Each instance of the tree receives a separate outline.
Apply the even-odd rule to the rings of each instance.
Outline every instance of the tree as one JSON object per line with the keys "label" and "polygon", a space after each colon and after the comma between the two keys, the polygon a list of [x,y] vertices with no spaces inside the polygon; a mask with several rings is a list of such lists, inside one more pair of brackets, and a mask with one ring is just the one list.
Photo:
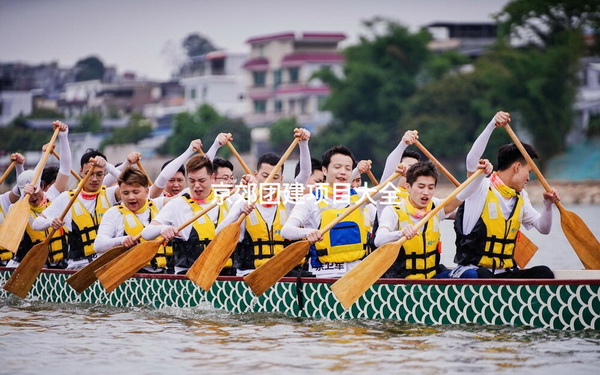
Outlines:
{"label": "tree", "polygon": [[105,69],[104,65],[100,59],[94,56],[92,56],[78,61],[75,66],[76,71],[77,71],[75,80],[77,81],[98,80],[102,80],[105,73]]}
{"label": "tree", "polygon": [[182,43],[182,45],[186,51],[188,57],[191,57],[204,55],[212,51],[216,50],[215,46],[206,38],[197,33],[192,33],[187,36]]}
{"label": "tree", "polygon": [[74,133],[79,133],[88,132],[97,133],[101,132],[102,128],[102,114],[98,111],[87,111],[81,115],[79,119],[80,123],[79,127],[75,127],[70,131]]}
{"label": "tree", "polygon": [[237,150],[241,152],[249,150],[250,146],[250,131],[242,121],[238,120],[229,119],[220,115],[213,107],[207,104],[202,104],[194,113],[186,112],[180,113],[175,116],[172,134],[168,138],[162,146],[158,149],[158,153],[169,155],[178,155],[185,151],[193,139],[201,139],[207,152],[217,134],[223,132],[227,132],[232,133]]}
{"label": "tree", "polygon": [[128,125],[122,128],[114,129],[111,135],[103,140],[100,146],[102,150],[108,145],[115,144],[121,144],[136,143],[143,139],[149,137],[153,129],[150,121],[138,113],[132,113]]}
{"label": "tree", "polygon": [[348,47],[344,52],[346,60],[343,77],[336,77],[330,70],[324,69],[316,73],[314,77],[320,79],[331,87],[331,94],[324,103],[324,109],[332,111],[334,118],[333,123],[323,129],[316,138],[315,149],[322,152],[333,144],[343,143],[356,152],[358,158],[368,158],[373,160],[375,169],[379,170],[383,165],[386,156],[395,146],[400,138],[394,136],[399,133],[398,124],[404,110],[403,104],[417,89],[417,78],[431,55],[426,46],[431,36],[423,30],[413,34],[405,27],[391,20],[378,17],[363,22],[369,34],[360,37],[360,42],[356,45]]}
{"label": "tree", "polygon": [[299,127],[298,123],[296,118],[282,118],[275,122],[270,128],[270,143],[275,152],[282,154],[288,148],[294,129]]}

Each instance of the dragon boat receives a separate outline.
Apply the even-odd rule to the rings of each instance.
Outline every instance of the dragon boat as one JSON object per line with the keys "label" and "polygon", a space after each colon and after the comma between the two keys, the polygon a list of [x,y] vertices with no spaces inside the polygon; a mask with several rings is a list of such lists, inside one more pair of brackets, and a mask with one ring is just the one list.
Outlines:
{"label": "dragon boat", "polygon": [[[136,274],[111,293],[107,293],[97,281],[82,294],[78,294],[64,281],[74,272],[63,270],[42,270],[27,298],[57,303],[82,303],[112,305],[118,307],[144,306],[158,309],[168,307],[194,308],[208,303],[214,307],[235,313],[273,312],[286,314],[293,317],[335,319],[388,319],[428,325],[459,324],[512,325],[567,330],[600,329],[600,271],[555,271],[557,280],[523,280],[474,279],[462,280],[438,279],[425,280],[381,279],[374,285],[349,309],[345,310],[332,293],[331,286],[336,279],[296,278],[283,278],[260,297],[256,297],[241,277],[220,277],[207,293],[183,275],[170,275]],[[12,269],[0,267],[0,285],[4,285],[12,273]],[[17,298],[1,288],[0,299]]]}

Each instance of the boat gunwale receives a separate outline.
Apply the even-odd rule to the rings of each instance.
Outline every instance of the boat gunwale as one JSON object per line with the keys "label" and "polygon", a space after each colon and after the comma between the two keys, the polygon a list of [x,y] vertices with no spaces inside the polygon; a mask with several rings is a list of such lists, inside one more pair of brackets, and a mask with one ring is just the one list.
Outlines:
{"label": "boat gunwale", "polygon": [[[600,279],[394,279],[391,278],[387,279],[380,279],[374,284],[395,285],[508,285],[600,285]],[[284,277],[279,282],[327,284],[332,284],[339,280],[335,278],[293,277]],[[136,273],[131,278],[146,279],[160,279],[183,280],[190,280],[184,275],[141,273]],[[41,273],[65,274],[70,275],[78,271],[58,269],[43,269]],[[216,280],[226,282],[243,282],[243,277],[233,276],[219,276]],[[12,272],[15,268],[0,267],[0,271]]]}

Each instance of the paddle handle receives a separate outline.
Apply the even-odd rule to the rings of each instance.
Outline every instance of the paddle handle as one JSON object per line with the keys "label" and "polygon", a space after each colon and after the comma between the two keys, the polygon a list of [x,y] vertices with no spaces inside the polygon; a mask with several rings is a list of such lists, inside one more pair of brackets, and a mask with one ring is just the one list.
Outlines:
{"label": "paddle handle", "polygon": [[[508,123],[504,127],[512,140],[520,151],[522,155],[530,166],[546,191],[551,193],[552,189],[531,157],[522,144],[517,136],[512,129]],[[565,209],[560,202],[555,203],[560,210]]]}
{"label": "paddle handle", "polygon": [[230,150],[241,165],[247,174],[252,174],[252,172],[235,148],[231,143],[232,142],[227,142],[227,146],[228,146]]}
{"label": "paddle handle", "polygon": [[375,186],[379,185],[379,183],[376,178],[373,174],[371,170],[369,168],[366,173],[372,184]]}
{"label": "paddle handle", "polygon": [[398,172],[397,171],[380,184],[374,187],[372,191],[360,198],[357,202],[352,205],[348,207],[337,217],[326,225],[326,226],[319,230],[319,234],[322,236],[345,218],[356,209],[360,207],[368,199],[380,191],[384,187],[389,183],[390,183],[402,174]]}
{"label": "paddle handle", "polygon": [[36,185],[37,182],[44,168],[46,162],[52,150],[52,146],[53,146],[60,131],[60,128],[57,127],[54,131],[54,132],[49,143],[48,142],[47,148],[43,155],[38,168],[35,172],[34,176],[31,182],[32,185]]}
{"label": "paddle handle", "polygon": [[442,172],[455,186],[459,186],[460,182],[438,161],[418,140],[416,142],[415,140],[415,145],[423,152],[425,156],[435,164],[438,169],[442,171]]}
{"label": "paddle handle", "polygon": [[[77,181],[81,181],[81,176],[72,169],[71,168],[70,172],[73,177],[77,179]],[[60,156],[53,148],[52,153],[53,157],[54,155],[60,162]]]}
{"label": "paddle handle", "polygon": [[142,165],[140,161],[137,161],[136,163],[138,167],[145,175],[147,179],[149,185],[152,185],[153,183],[149,175],[146,171]]}
{"label": "paddle handle", "polygon": [[8,168],[6,170],[2,175],[0,178],[0,184],[2,184],[7,177],[14,168],[16,164],[16,161],[12,161]]}
{"label": "paddle handle", "polygon": [[[74,203],[86,183],[89,179],[94,170],[95,166],[93,164],[88,172],[79,184],[73,195],[67,205],[63,210],[60,216],[60,220],[64,220],[65,217]],[[52,237],[57,230],[53,227],[48,234],[47,239]],[[93,159],[89,160],[93,162]]]}
{"label": "paddle handle", "polygon": [[[416,224],[414,226],[415,230],[417,230],[424,226],[428,221],[442,209],[473,181],[478,176],[483,173],[483,169],[479,169],[470,176],[470,177],[461,184],[447,197]],[[395,242],[397,245],[401,245],[408,239],[404,236]]]}

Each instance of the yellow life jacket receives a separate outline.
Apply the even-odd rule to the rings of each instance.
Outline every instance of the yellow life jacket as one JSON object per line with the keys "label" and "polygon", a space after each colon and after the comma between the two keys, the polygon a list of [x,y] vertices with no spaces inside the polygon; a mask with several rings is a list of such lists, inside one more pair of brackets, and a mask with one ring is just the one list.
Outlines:
{"label": "yellow life jacket", "polygon": [[[171,240],[173,247],[173,267],[189,268],[195,261],[205,248],[214,238],[216,234],[216,227],[224,219],[223,208],[217,205],[218,214],[217,215],[217,222],[214,224],[207,212],[198,219],[193,222],[189,238],[185,241],[178,239]],[[203,210],[202,206],[198,204],[191,198],[189,194],[184,194],[180,197],[185,199],[194,213],[195,214]],[[230,258],[226,263],[225,267],[231,267],[233,263]],[[208,197],[207,202],[212,201]]]}
{"label": "yellow life jacket", "polygon": [[461,206],[457,212],[455,227],[457,234],[457,262],[462,265],[471,264],[496,269],[503,269],[515,267],[513,255],[517,237],[521,225],[522,209],[525,201],[520,194],[516,195],[517,200],[509,217],[505,219],[501,208],[499,199],[490,187],[486,197],[483,211],[471,233],[467,234],[462,233],[463,207]]}
{"label": "yellow life jacket", "polygon": [[[99,224],[104,214],[110,207],[110,203],[106,191],[106,186],[103,185],[95,199],[95,210],[93,215],[87,211],[80,201],[76,199],[70,210],[72,219],[72,230],[69,236],[69,241],[70,245],[68,259],[78,260],[95,254],[93,243],[96,237]],[[70,198],[74,196],[75,190],[70,190],[69,194]]]}
{"label": "yellow life jacket", "polygon": [[[31,221],[27,224],[24,236],[19,246],[15,259],[19,260],[20,262],[33,246],[45,240],[50,233],[51,228],[41,231],[34,231],[29,223],[39,216],[43,210],[49,206],[50,202],[48,201],[37,207],[30,207],[30,213]],[[68,248],[68,244],[66,232],[62,226],[60,229],[55,231],[48,245],[48,264],[55,264],[64,258],[65,255]]]}
{"label": "yellow life jacket", "polygon": [[257,268],[266,262],[276,254],[280,252],[287,246],[292,243],[281,236],[281,230],[287,218],[287,212],[284,202],[279,202],[270,228],[258,209],[253,210],[245,219],[246,237],[243,244],[246,261],[242,269],[248,269]]}
{"label": "yellow life jacket", "polygon": [[[439,219],[436,214],[426,223],[421,234],[416,236],[409,240],[405,241],[401,248],[395,264],[400,268],[396,273],[401,277],[409,279],[426,279],[431,278],[437,273],[440,259],[441,246],[439,224]],[[411,218],[402,205],[393,205],[398,216],[399,224],[399,228],[403,228],[409,225],[413,225]]]}
{"label": "yellow life jacket", "polygon": [[[124,230],[125,234],[131,236],[136,236],[141,233],[144,228],[144,226],[135,213],[126,208],[124,204],[122,203],[116,206],[123,216]],[[167,256],[165,246],[161,244],[155,256],[146,266],[153,266],[155,269],[167,267]],[[156,205],[150,200],[148,200],[148,207],[144,214],[148,214],[148,222],[149,224],[158,212]],[[144,242],[144,238],[140,238],[140,242]]]}
{"label": "yellow life jacket", "polygon": [[[368,229],[366,225],[363,210],[359,208],[351,212],[344,220],[337,224],[323,235],[323,240],[314,244],[319,262],[324,263],[337,263],[350,262],[361,259],[366,255],[368,234]],[[350,204],[345,207],[337,209],[332,208],[324,199],[317,201],[321,212],[321,221],[319,225],[319,229],[323,228],[341,214],[349,205],[354,203],[359,200],[359,196],[355,193],[350,196]]]}

